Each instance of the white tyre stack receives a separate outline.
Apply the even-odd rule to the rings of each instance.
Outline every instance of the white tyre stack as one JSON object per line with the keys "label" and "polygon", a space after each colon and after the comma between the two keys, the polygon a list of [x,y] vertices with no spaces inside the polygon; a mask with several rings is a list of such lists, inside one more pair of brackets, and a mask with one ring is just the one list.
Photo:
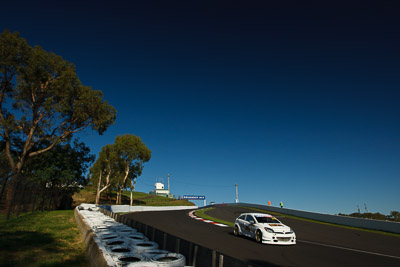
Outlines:
{"label": "white tyre stack", "polygon": [[157,266],[162,267],[181,267],[185,266],[186,262],[186,261],[185,257],[181,254],[175,253],[168,253],[166,254],[162,254],[156,255],[152,257],[151,261],[157,264]]}
{"label": "white tyre stack", "polygon": [[158,243],[151,241],[143,241],[141,242],[137,242],[133,244],[133,252],[138,253],[143,253],[143,251],[151,249],[158,249]]}
{"label": "white tyre stack", "polygon": [[78,209],[82,216],[84,221],[92,230],[95,237],[100,241],[99,246],[103,253],[115,262],[116,266],[157,267],[181,267],[185,266],[186,260],[182,254],[174,253],[164,250],[158,249],[158,244],[150,240],[135,229],[117,222],[113,219],[101,213],[98,208],[92,204],[81,204]]}
{"label": "white tyre stack", "polygon": [[170,253],[169,251],[160,249],[147,249],[142,252],[142,255],[146,257],[148,259],[150,259],[157,255]]}

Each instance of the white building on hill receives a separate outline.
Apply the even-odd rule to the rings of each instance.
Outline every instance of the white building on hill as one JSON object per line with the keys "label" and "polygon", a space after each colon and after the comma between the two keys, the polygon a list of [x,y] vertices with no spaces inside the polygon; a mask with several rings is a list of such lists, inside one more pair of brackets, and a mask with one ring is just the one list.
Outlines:
{"label": "white building on hill", "polygon": [[170,193],[169,189],[165,189],[163,183],[158,182],[156,183],[155,184],[155,190],[153,190],[149,193],[152,194],[162,196],[170,198],[171,198],[175,197],[171,194]]}

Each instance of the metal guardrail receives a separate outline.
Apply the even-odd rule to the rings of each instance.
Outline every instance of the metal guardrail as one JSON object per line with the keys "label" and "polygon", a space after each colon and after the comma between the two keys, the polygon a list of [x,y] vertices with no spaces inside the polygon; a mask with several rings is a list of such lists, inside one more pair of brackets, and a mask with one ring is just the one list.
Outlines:
{"label": "metal guardrail", "polygon": [[103,208],[114,213],[125,212],[129,212],[150,211],[159,211],[178,210],[187,210],[196,209],[199,207],[195,206],[140,206],[120,205],[99,205],[100,208]]}

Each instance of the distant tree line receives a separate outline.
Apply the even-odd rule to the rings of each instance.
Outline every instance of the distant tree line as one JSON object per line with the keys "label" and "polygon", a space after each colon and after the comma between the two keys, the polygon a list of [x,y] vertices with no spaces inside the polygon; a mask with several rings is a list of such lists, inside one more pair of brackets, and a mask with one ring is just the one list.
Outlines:
{"label": "distant tree line", "polygon": [[102,92],[83,85],[77,76],[74,65],[54,53],[45,51],[39,46],[32,47],[16,32],[12,33],[6,30],[0,35],[0,159],[1,163],[0,174],[0,207],[9,217],[10,213],[21,207],[22,203],[32,202],[33,208],[61,208],[63,198],[69,195],[86,181],[83,175],[94,159],[89,153],[89,149],[82,143],[72,140],[74,134],[89,128],[101,134],[116,120],[116,110],[104,100]]}
{"label": "distant tree line", "polygon": [[363,213],[357,212],[349,214],[345,214],[339,213],[340,216],[348,216],[352,217],[363,218],[379,220],[383,220],[400,222],[400,212],[398,211],[391,211],[389,215],[385,215],[380,213],[368,213],[370,212]]}

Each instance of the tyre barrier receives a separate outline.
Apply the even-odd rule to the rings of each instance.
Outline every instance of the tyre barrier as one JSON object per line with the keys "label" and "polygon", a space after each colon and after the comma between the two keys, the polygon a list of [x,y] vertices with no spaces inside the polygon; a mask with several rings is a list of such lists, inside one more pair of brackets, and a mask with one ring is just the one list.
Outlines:
{"label": "tyre barrier", "polygon": [[136,233],[134,234],[130,234],[126,235],[126,238],[130,239],[132,242],[133,243],[146,242],[150,240],[142,234],[140,233]]}
{"label": "tyre barrier", "polygon": [[130,246],[131,244],[132,243],[127,240],[122,238],[115,238],[111,239],[107,241],[103,242],[107,246],[117,246],[115,245],[124,246]]}
{"label": "tyre barrier", "polygon": [[147,259],[151,259],[153,257],[157,255],[164,254],[170,253],[168,252],[170,251],[159,249],[147,249],[142,252],[142,255],[146,257]]}
{"label": "tyre barrier", "polygon": [[93,226],[93,230],[96,232],[99,232],[110,231],[109,227],[105,226]]}
{"label": "tyre barrier", "polygon": [[124,225],[115,225],[115,223],[109,227],[110,230],[118,232],[129,232],[134,231],[132,232],[137,232],[137,230],[131,227]]}
{"label": "tyre barrier", "polygon": [[133,251],[136,253],[143,253],[143,251],[151,249],[157,249],[158,247],[158,243],[151,241],[144,241],[140,242],[137,242],[133,244]]}
{"label": "tyre barrier", "polygon": [[137,265],[139,262],[139,266],[143,266],[146,262],[145,258],[141,255],[133,253],[129,253],[121,256],[114,256],[113,259],[115,262],[117,266],[132,266],[133,264]]}
{"label": "tyre barrier", "polygon": [[108,247],[108,251],[111,252],[112,255],[120,255],[122,256],[128,253],[131,253],[132,251],[132,249],[128,246],[121,246],[118,245],[114,246],[110,246]]}
{"label": "tyre barrier", "polygon": [[128,229],[125,229],[117,230],[122,234],[132,235],[138,233],[136,229],[132,228]]}
{"label": "tyre barrier", "polygon": [[114,255],[113,258],[116,261],[123,262],[127,263],[136,262],[144,261],[145,259],[146,258],[141,255],[133,253],[128,253],[121,256],[122,255]]}
{"label": "tyre barrier", "polygon": [[167,254],[162,254],[156,255],[151,258],[151,261],[157,264],[157,266],[162,267],[178,267],[185,266],[186,262],[186,261],[185,257],[181,254],[175,253],[165,253]]}
{"label": "tyre barrier", "polygon": [[124,265],[126,266],[133,267],[158,267],[158,265],[157,264],[150,261],[144,261],[142,262],[138,262],[132,263],[128,265]]}
{"label": "tyre barrier", "polygon": [[92,266],[140,266],[144,267],[159,266],[169,266],[174,267],[181,266],[185,266],[185,258],[183,255],[160,249],[158,243],[152,241],[137,229],[118,222],[100,212],[96,206],[88,204],[82,204],[76,208],[75,215],[82,234],[84,235],[84,239],[88,246],[89,257]]}
{"label": "tyre barrier", "polygon": [[106,242],[111,239],[114,239],[120,237],[115,233],[106,233],[108,234],[99,235],[99,237],[102,242]]}

